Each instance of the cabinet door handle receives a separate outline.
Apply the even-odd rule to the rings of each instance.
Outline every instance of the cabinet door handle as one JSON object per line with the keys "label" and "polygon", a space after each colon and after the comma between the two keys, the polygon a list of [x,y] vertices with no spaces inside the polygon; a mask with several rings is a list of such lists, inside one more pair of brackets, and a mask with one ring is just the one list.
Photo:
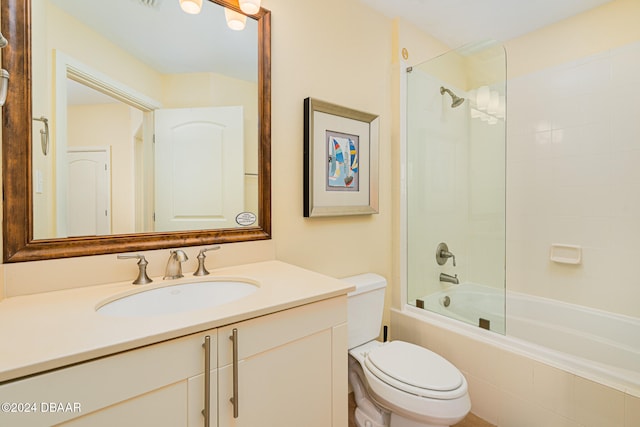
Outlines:
{"label": "cabinet door handle", "polygon": [[233,394],[230,400],[233,405],[233,417],[238,419],[239,413],[238,383],[238,332],[237,328],[232,329],[232,334],[229,338],[233,343]]}
{"label": "cabinet door handle", "polygon": [[204,427],[210,427],[210,385],[211,380],[210,367],[211,343],[211,337],[208,335],[204,337],[204,341],[203,346],[205,350],[205,370],[204,401],[204,408],[202,412],[204,419]]}

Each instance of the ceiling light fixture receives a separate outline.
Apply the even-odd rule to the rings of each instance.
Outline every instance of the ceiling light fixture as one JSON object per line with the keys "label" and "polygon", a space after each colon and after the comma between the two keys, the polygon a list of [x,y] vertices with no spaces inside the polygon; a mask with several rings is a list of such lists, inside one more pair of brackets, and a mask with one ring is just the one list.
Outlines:
{"label": "ceiling light fixture", "polygon": [[258,13],[261,7],[261,0],[240,0],[239,3],[240,9],[245,13],[251,15]]}
{"label": "ceiling light fixture", "polygon": [[202,0],[179,0],[180,5],[183,11],[189,14],[199,14],[201,10],[202,6]]}
{"label": "ceiling light fixture", "polygon": [[153,8],[158,6],[159,5],[159,1],[157,0],[138,0],[141,5]]}
{"label": "ceiling light fixture", "polygon": [[244,29],[246,24],[246,15],[227,8],[225,8],[225,16],[228,27],[233,30],[240,31]]}

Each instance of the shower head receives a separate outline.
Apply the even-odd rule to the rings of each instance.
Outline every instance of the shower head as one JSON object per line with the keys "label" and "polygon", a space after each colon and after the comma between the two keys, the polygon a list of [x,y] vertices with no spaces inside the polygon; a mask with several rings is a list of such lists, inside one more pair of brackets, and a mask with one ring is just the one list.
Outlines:
{"label": "shower head", "polygon": [[440,91],[441,95],[444,95],[444,93],[448,93],[451,97],[452,99],[452,103],[450,107],[455,108],[461,105],[465,100],[464,98],[459,97],[456,95],[450,90],[441,86]]}

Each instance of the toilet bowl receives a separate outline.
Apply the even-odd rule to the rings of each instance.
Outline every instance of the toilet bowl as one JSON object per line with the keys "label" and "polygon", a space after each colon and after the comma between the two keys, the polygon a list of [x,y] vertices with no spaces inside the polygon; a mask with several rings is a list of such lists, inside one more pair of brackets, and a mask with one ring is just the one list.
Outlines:
{"label": "toilet bowl", "polygon": [[356,398],[356,424],[360,427],[426,427],[449,426],[463,419],[471,407],[466,379],[458,369],[444,358],[429,350],[413,344],[401,341],[382,342],[376,341],[381,323],[386,279],[374,274],[366,274],[342,279],[357,286],[348,297],[349,382]]}

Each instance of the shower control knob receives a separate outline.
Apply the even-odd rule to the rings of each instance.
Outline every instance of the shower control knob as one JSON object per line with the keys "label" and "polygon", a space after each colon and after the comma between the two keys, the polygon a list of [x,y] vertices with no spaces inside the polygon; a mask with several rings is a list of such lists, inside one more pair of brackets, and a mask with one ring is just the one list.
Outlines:
{"label": "shower control knob", "polygon": [[438,265],[444,265],[450,257],[452,261],[454,268],[456,265],[455,255],[449,251],[447,244],[442,242],[437,246],[436,253],[436,260]]}

